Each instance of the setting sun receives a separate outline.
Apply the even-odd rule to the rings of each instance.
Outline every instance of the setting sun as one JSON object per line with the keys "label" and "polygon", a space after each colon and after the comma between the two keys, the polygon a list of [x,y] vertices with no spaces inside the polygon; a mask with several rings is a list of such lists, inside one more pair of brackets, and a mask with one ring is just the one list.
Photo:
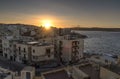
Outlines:
{"label": "setting sun", "polygon": [[42,24],[46,29],[49,29],[52,25],[52,21],[50,20],[44,20],[43,19]]}

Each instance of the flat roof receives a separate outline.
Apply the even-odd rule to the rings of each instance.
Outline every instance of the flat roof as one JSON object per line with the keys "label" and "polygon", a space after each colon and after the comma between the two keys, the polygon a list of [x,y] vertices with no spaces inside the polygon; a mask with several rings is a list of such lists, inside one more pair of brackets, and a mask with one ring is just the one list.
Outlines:
{"label": "flat roof", "polygon": [[85,35],[80,34],[76,33],[71,33],[66,35],[68,35],[68,40],[74,40],[82,38],[83,39],[88,37]]}
{"label": "flat roof", "polygon": [[95,69],[92,65],[93,64],[87,64],[83,66],[79,66],[79,69],[85,73],[91,78],[89,79],[101,79],[99,78],[100,72],[100,71]]}
{"label": "flat roof", "polygon": [[30,45],[34,44],[38,44],[40,42],[36,41],[32,41],[34,42],[27,42],[27,44],[32,44]]}
{"label": "flat roof", "polygon": [[110,66],[102,66],[105,68],[115,73],[120,75],[120,67],[116,65],[111,64]]}
{"label": "flat roof", "polygon": [[36,41],[27,42],[23,41],[24,42],[18,42],[18,44],[23,44],[27,45],[40,46],[48,46],[53,44],[51,43],[49,43]]}
{"label": "flat roof", "polygon": [[23,71],[34,71],[35,69],[36,68],[29,66],[27,66],[23,68]]}
{"label": "flat roof", "polygon": [[73,79],[73,78],[68,76],[67,72],[65,70],[62,70],[58,71],[45,74],[44,75],[45,79]]}

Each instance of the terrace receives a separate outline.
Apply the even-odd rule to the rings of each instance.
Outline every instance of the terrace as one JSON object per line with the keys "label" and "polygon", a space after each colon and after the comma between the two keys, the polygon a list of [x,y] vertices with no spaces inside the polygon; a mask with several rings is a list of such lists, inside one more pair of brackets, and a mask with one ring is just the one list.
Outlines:
{"label": "terrace", "polygon": [[58,71],[57,71],[44,74],[43,73],[44,79],[74,79],[69,75],[68,75],[67,71],[63,69]]}

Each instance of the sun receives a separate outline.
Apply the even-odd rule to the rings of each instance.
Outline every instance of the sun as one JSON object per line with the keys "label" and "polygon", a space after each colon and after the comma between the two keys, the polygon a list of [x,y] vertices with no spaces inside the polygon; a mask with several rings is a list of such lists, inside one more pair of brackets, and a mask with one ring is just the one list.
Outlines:
{"label": "sun", "polygon": [[52,26],[50,23],[45,23],[44,26],[47,30],[48,29]]}
{"label": "sun", "polygon": [[46,29],[50,29],[50,28],[52,25],[52,21],[50,20],[44,20],[43,19],[42,24]]}

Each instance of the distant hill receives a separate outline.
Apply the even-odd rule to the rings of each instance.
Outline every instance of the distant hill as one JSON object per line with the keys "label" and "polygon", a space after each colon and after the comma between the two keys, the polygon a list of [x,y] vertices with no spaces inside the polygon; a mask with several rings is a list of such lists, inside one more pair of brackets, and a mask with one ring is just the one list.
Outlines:
{"label": "distant hill", "polygon": [[98,27],[91,28],[87,28],[77,27],[73,27],[75,28],[70,28],[74,30],[89,31],[109,31],[120,32],[120,28],[96,28]]}

